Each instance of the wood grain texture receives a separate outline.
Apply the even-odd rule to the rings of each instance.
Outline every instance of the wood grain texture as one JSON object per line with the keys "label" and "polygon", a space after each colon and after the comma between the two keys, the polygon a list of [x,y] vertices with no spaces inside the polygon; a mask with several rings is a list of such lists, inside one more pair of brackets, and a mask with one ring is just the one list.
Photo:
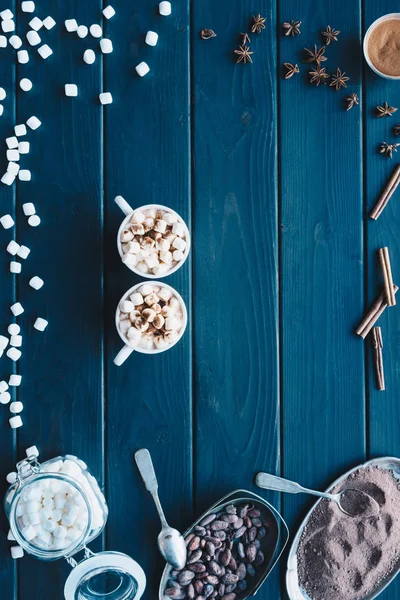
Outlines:
{"label": "wood grain texture", "polygon": [[[119,4],[118,15],[106,25],[111,38],[117,41],[114,52],[105,63],[104,89],[113,93],[115,104],[105,109],[105,157],[106,213],[105,229],[106,283],[107,425],[107,492],[110,515],[107,530],[107,547],[131,554],[145,569],[148,581],[146,597],[156,598],[163,563],[155,545],[160,526],[155,509],[133,462],[133,453],[142,446],[150,449],[159,482],[159,493],[169,521],[175,526],[184,529],[192,521],[192,419],[191,326],[176,347],[156,357],[135,353],[119,369],[111,362],[122,343],[115,329],[114,315],[117,303],[126,290],[140,280],[121,263],[116,248],[116,236],[123,215],[114,203],[114,197],[120,193],[134,207],[150,203],[161,203],[175,210],[190,224],[191,202],[190,196],[189,93],[189,1],[174,3],[172,17],[164,18],[158,15],[158,5],[147,0],[136,6],[126,2]],[[191,304],[190,281],[190,259],[180,270],[165,280],[182,294],[190,313]],[[149,28],[159,32],[159,44],[154,48],[145,45],[144,38]],[[149,64],[151,71],[143,80],[137,76],[134,67],[143,60]]]}
{"label": "wood grain texture", "polygon": [[[246,2],[236,1],[225,11],[215,2],[204,0],[194,4],[193,26],[194,170],[194,218],[195,232],[194,271],[195,293],[195,334],[196,456],[195,473],[197,514],[227,492],[241,487],[254,490],[253,480],[256,470],[279,472],[279,437],[278,292],[277,269],[278,264],[276,131],[277,123],[275,11],[268,2],[258,3],[257,9],[267,20],[266,31],[252,36],[253,64],[235,64],[234,50],[240,43],[239,33],[250,29],[252,13]],[[259,594],[260,598],[279,597],[278,575],[276,571]],[[211,27],[217,34],[216,38],[205,42],[198,37],[202,27]]]}

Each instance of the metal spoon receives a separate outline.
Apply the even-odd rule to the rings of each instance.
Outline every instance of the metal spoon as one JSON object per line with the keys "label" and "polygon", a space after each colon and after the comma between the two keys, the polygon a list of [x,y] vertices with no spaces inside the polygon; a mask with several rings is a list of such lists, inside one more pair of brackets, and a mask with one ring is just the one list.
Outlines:
{"label": "metal spoon", "polygon": [[167,522],[158,496],[158,484],[151,457],[148,449],[140,449],[135,454],[135,460],[146,488],[152,496],[156,506],[162,525],[162,529],[158,537],[158,547],[166,562],[176,569],[183,569],[186,563],[187,551],[185,541],[183,537],[179,531],[170,527]]}
{"label": "metal spoon", "polygon": [[305,493],[328,499],[337,503],[341,511],[347,515],[353,517],[361,515],[367,517],[379,514],[379,504],[368,494],[359,490],[351,488],[347,488],[336,494],[326,493],[313,490],[303,487],[297,483],[263,472],[259,472],[256,477],[256,484],[261,488],[294,494]]}

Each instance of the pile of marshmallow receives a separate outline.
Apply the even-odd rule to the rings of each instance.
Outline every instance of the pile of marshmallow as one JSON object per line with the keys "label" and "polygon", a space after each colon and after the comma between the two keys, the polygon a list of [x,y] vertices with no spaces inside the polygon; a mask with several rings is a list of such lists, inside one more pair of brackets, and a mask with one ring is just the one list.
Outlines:
{"label": "pile of marshmallow", "polygon": [[178,341],[183,325],[183,315],[181,303],[170,289],[146,283],[119,304],[119,329],[122,335],[126,337],[130,344],[147,349],[165,349]]}
{"label": "pile of marshmallow", "polygon": [[121,247],[123,253],[122,260],[129,268],[133,268],[144,274],[151,273],[156,276],[164,276],[183,260],[188,249],[186,237],[186,228],[175,213],[154,208],[150,208],[143,211],[136,209],[127,225],[120,234]]}
{"label": "pile of marshmallow", "polygon": [[[89,512],[83,494],[67,481],[50,477],[41,479],[26,486],[21,493],[16,509],[16,517],[20,535],[28,542],[42,550],[54,551],[66,549],[77,545],[85,535],[89,521]],[[85,493],[91,510],[90,532],[85,539],[94,537],[104,525],[106,516],[96,495],[96,491],[101,494],[96,479],[86,471],[86,463],[74,457],[55,461],[42,465],[41,473],[55,473],[71,477]],[[13,558],[18,558],[24,554],[14,549]],[[16,472],[6,477],[9,481],[12,475],[16,476]]]}

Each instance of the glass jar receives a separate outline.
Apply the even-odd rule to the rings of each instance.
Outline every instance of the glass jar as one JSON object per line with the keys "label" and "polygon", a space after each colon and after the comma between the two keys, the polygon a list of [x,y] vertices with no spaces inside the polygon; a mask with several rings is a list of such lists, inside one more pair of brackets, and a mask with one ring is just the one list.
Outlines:
{"label": "glass jar", "polygon": [[[18,544],[28,553],[41,560],[52,561],[64,557],[73,568],[65,584],[64,593],[66,600],[139,600],[144,592],[146,582],[145,575],[139,564],[126,555],[115,552],[103,552],[95,554],[87,548],[87,544],[96,538],[103,530],[107,521],[108,511],[105,499],[94,476],[89,471],[86,464],[75,456],[67,455],[54,458],[41,464],[33,455],[17,464],[16,480],[5,493],[5,509],[12,534]],[[80,563],[73,557],[81,551],[85,554]]]}

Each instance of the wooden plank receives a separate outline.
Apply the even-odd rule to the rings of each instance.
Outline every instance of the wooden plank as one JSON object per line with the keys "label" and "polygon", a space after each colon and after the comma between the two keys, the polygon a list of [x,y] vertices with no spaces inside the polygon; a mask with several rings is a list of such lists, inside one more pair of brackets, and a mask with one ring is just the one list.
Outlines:
{"label": "wooden plank", "polygon": [[[75,1],[62,4],[54,0],[43,0],[37,8],[37,15],[43,18],[50,14],[57,20],[57,27],[48,32],[44,28],[40,32],[42,39],[52,47],[54,54],[44,62],[31,47],[29,64],[18,67],[18,79],[25,76],[32,80],[34,87],[30,93],[17,93],[17,122],[25,122],[33,113],[42,121],[42,126],[26,137],[31,143],[31,152],[20,162],[32,170],[32,182],[18,184],[18,239],[32,249],[19,279],[18,296],[26,310],[21,320],[24,343],[23,354],[18,366],[23,376],[24,425],[19,434],[19,456],[23,457],[25,448],[35,443],[39,445],[43,459],[65,453],[76,454],[84,459],[101,483],[103,470],[103,376],[102,353],[103,338],[102,317],[103,300],[102,227],[102,110],[98,103],[97,95],[101,89],[101,57],[92,67],[83,64],[82,55],[85,48],[98,46],[98,41],[91,38],[82,41],[74,34],[66,33],[63,22],[72,15],[81,23],[101,22],[101,2],[93,0],[83,3]],[[50,588],[55,597],[62,597],[64,582],[70,568],[61,560],[52,566],[27,557],[20,565],[20,598],[45,599]],[[42,220],[39,229],[30,228],[22,212],[22,203],[33,201]],[[44,334],[31,328],[37,315],[47,318],[50,324]],[[46,281],[41,291],[35,291],[27,284],[32,275],[39,275]],[[78,98],[65,98],[64,83],[77,83],[79,90]],[[20,18],[21,32],[25,31],[31,15],[23,14]]]}
{"label": "wooden plank", "polygon": [[[120,261],[116,249],[116,234],[123,215],[114,203],[114,197],[120,193],[135,207],[149,203],[161,203],[178,211],[184,219],[190,221],[189,72],[189,1],[173,3],[173,15],[167,18],[160,17],[153,2],[147,0],[138,7],[128,2],[120,4],[118,14],[107,25],[111,38],[119,41],[116,50],[105,64],[104,88],[112,93],[116,102],[105,110],[106,243],[106,288],[107,368],[107,484],[110,515],[107,533],[107,548],[126,552],[138,560],[146,572],[148,583],[145,597],[156,598],[163,562],[157,550],[156,541],[160,526],[155,509],[133,463],[133,452],[141,447],[148,447],[152,455],[159,482],[159,492],[168,518],[172,524],[183,529],[192,519],[191,331],[190,327],[176,347],[158,356],[148,356],[135,353],[119,369],[111,361],[122,345],[114,324],[115,309],[122,294],[138,280]],[[190,311],[191,304],[190,281],[190,260],[184,267],[165,281],[181,293]],[[157,47],[151,48],[144,44],[144,36],[150,28],[160,35]],[[134,66],[143,60],[149,64],[151,71],[143,80],[136,75]]]}
{"label": "wooden plank", "polygon": [[[365,459],[365,397],[363,344],[352,331],[363,310],[363,231],[362,114],[360,105],[345,112],[344,97],[352,91],[360,95],[361,59],[358,51],[360,36],[360,2],[344,3],[332,0],[322,3],[283,0],[280,4],[280,22],[296,19],[302,20],[301,35],[294,38],[280,38],[280,63],[297,62],[301,69],[301,75],[281,82],[280,123],[282,287],[283,440],[284,475],[308,486],[323,490],[338,474]],[[308,81],[308,65],[302,64],[302,48],[323,45],[320,33],[328,24],[341,31],[339,41],[326,48],[327,61],[322,64],[330,74],[340,67],[350,78],[347,89],[337,92],[331,87],[314,87]],[[284,514],[291,527],[295,527],[313,501],[309,496],[286,497]]]}
{"label": "wooden plank", "polygon": [[[400,456],[398,429],[400,414],[397,390],[397,376],[400,366],[400,355],[398,349],[398,339],[400,324],[400,314],[397,306],[387,310],[380,320],[384,342],[384,359],[386,383],[386,392],[377,392],[372,366],[373,362],[370,350],[370,339],[365,340],[369,348],[368,361],[370,384],[369,403],[370,407],[369,428],[369,450],[371,457],[388,455]],[[391,143],[397,141],[391,130],[392,126],[399,122],[398,112],[391,118],[378,119],[374,117],[374,109],[386,100],[391,104],[400,108],[397,82],[380,78],[365,65],[365,88],[366,134],[365,152],[367,172],[366,183],[366,204],[369,212],[399,160],[395,154],[393,161],[378,154],[378,145],[384,141]],[[396,192],[383,213],[376,222],[368,218],[367,224],[368,270],[368,302],[382,285],[382,279],[376,254],[379,247],[388,246],[395,280],[400,280],[400,261],[398,233],[400,224],[400,215],[399,192]],[[365,31],[373,21],[382,15],[398,11],[398,7],[393,0],[383,0],[377,4],[370,0],[364,0],[364,25]],[[400,593],[400,580],[396,579],[393,583],[382,595],[382,600],[397,600]]]}
{"label": "wooden plank", "polygon": [[[194,214],[196,249],[194,261],[195,315],[196,466],[195,470],[197,514],[221,496],[239,487],[261,492],[252,484],[256,470],[278,472],[280,467],[279,450],[278,283],[277,185],[276,140],[277,119],[275,10],[264,0],[256,8],[266,19],[266,30],[259,35],[252,35],[253,64],[236,64],[233,51],[240,43],[239,32],[249,31],[252,15],[247,3],[239,0],[230,4],[226,11],[210,0],[195,3],[193,23],[194,171]],[[280,598],[277,570],[260,593],[261,597]],[[199,39],[199,30],[210,26],[218,36],[208,41]]]}

